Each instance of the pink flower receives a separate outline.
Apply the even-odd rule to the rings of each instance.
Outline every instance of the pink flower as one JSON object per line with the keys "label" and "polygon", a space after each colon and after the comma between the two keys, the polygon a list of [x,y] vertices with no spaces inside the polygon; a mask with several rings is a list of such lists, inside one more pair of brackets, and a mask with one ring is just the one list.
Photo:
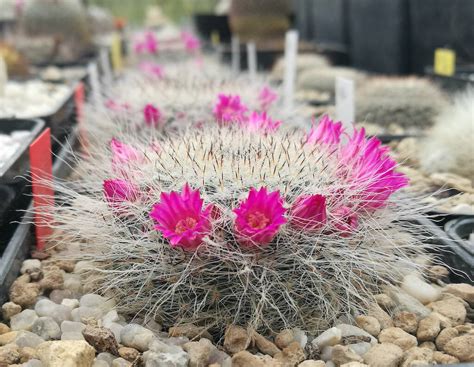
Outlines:
{"label": "pink flower", "polygon": [[382,146],[380,141],[375,137],[367,139],[365,135],[365,131],[363,128],[359,130],[354,129],[354,133],[345,146],[340,150],[340,159],[346,172],[344,174],[346,178],[350,183],[351,189],[356,192],[354,199],[358,202],[356,205],[370,210],[376,209],[384,206],[389,197],[395,192],[408,184],[408,180],[406,176],[395,171],[397,164],[388,154],[390,148]]}
{"label": "pink flower", "polygon": [[155,63],[148,61],[144,61],[139,64],[139,69],[145,74],[151,77],[159,78],[160,79],[164,77],[164,74],[163,67]]}
{"label": "pink flower", "polygon": [[274,121],[268,116],[266,112],[261,113],[254,111],[244,123],[244,125],[248,131],[253,132],[261,132],[265,133],[274,132],[278,129],[281,124],[281,121]]}
{"label": "pink flower", "polygon": [[192,191],[187,183],[183,188],[181,193],[173,191],[169,193],[161,193],[161,201],[153,206],[150,216],[155,222],[155,229],[162,233],[163,236],[168,239],[173,247],[179,246],[188,249],[196,249],[202,242],[204,237],[210,233],[212,228],[211,219],[212,204],[203,209],[203,201],[200,197],[199,189]]}
{"label": "pink flower", "polygon": [[317,230],[321,228],[325,225],[327,220],[326,205],[326,198],[322,195],[317,194],[313,195],[303,195],[298,197],[293,204],[290,210],[291,222],[292,226],[302,230],[311,231]]}
{"label": "pink flower", "polygon": [[247,111],[247,107],[240,102],[240,96],[236,95],[230,95],[218,94],[218,101],[214,107],[213,112],[215,117],[219,123],[240,122],[245,120],[245,114]]}
{"label": "pink flower", "polygon": [[260,107],[262,111],[267,111],[272,104],[278,99],[278,95],[269,87],[268,86],[264,86],[261,90],[259,94],[258,99],[260,103]]}
{"label": "pink flower", "polygon": [[155,34],[153,32],[149,31],[143,34],[143,38],[141,40],[141,38],[135,41],[134,49],[137,54],[142,54],[146,53],[151,54],[156,54],[158,50],[158,41]]}
{"label": "pink flower", "polygon": [[187,51],[191,53],[197,50],[201,47],[199,39],[189,32],[183,31],[181,34],[181,39],[183,42]]}
{"label": "pink flower", "polygon": [[122,203],[126,201],[133,202],[137,200],[139,196],[139,192],[137,187],[130,182],[126,180],[120,179],[112,179],[108,180],[103,180],[103,189],[104,195],[107,201],[112,208],[116,209],[120,209]]}
{"label": "pink flower", "polygon": [[330,119],[326,114],[317,126],[315,126],[314,121],[312,126],[307,136],[307,143],[312,144],[316,144],[318,143],[331,145],[334,144],[339,144],[341,135],[343,130],[341,121],[336,123]]}
{"label": "pink flower", "polygon": [[142,153],[141,153],[131,146],[121,142],[119,139],[112,138],[110,145],[112,152],[112,163],[113,167],[120,168],[124,163],[128,163],[131,161],[143,161],[144,157]]}
{"label": "pink flower", "polygon": [[153,127],[157,127],[159,124],[162,116],[160,110],[152,104],[148,104],[144,107],[143,112],[145,122],[148,126]]}
{"label": "pink flower", "polygon": [[261,245],[265,245],[272,241],[282,224],[286,223],[286,219],[284,216],[286,210],[283,206],[283,201],[278,191],[267,193],[267,188],[263,187],[258,191],[252,187],[247,199],[238,206],[234,211],[237,216],[235,223],[235,229],[238,240],[243,246]]}
{"label": "pink flower", "polygon": [[346,206],[342,206],[334,210],[333,215],[333,225],[336,230],[340,232],[339,234],[343,237],[347,237],[352,233],[358,228],[358,215],[352,210]]}

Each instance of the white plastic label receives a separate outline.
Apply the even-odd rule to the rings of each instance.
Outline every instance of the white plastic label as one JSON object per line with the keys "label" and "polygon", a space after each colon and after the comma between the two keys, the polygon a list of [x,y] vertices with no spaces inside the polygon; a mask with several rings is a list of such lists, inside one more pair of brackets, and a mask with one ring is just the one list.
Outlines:
{"label": "white plastic label", "polygon": [[90,64],[89,62],[87,69],[90,82],[92,95],[93,99],[93,102],[99,105],[101,101],[101,88],[99,80],[97,63],[95,62],[91,62]]}
{"label": "white plastic label", "polygon": [[285,42],[285,54],[284,58],[285,64],[285,68],[283,84],[284,101],[284,105],[286,109],[290,110],[293,106],[294,90],[296,75],[296,60],[298,48],[298,32],[294,30],[291,30],[286,33]]}
{"label": "white plastic label", "polygon": [[6,64],[3,58],[3,57],[0,56],[0,96],[3,96],[5,92],[5,88],[8,81],[8,77],[7,68]]}
{"label": "white plastic label", "polygon": [[237,75],[240,71],[240,42],[238,37],[234,36],[231,41],[231,45],[232,65],[232,69],[233,73]]}
{"label": "white plastic label", "polygon": [[354,91],[354,81],[346,78],[336,77],[336,83],[335,87],[336,93],[335,97],[336,103],[336,118],[338,121],[342,121],[343,125],[347,128],[351,126],[355,121],[355,114]]}
{"label": "white plastic label", "polygon": [[101,48],[99,52],[99,58],[100,64],[102,71],[104,74],[104,79],[107,84],[110,84],[113,80],[111,67],[110,60],[109,52],[108,48]]}
{"label": "white plastic label", "polygon": [[247,44],[247,62],[248,66],[249,74],[252,79],[255,79],[257,74],[257,61],[256,46],[254,42],[250,42],[248,43]]}

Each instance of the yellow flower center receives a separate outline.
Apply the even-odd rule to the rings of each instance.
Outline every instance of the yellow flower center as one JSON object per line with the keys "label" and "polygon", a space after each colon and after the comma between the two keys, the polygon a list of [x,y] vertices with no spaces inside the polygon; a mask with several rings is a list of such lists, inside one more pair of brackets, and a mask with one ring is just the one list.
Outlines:
{"label": "yellow flower center", "polygon": [[177,234],[181,234],[186,231],[192,229],[196,226],[197,222],[194,218],[188,217],[179,221],[178,222],[175,227],[175,231]]}
{"label": "yellow flower center", "polygon": [[249,214],[247,218],[247,223],[248,221],[249,226],[255,229],[261,229],[265,228],[268,224],[270,220],[262,213],[258,211]]}

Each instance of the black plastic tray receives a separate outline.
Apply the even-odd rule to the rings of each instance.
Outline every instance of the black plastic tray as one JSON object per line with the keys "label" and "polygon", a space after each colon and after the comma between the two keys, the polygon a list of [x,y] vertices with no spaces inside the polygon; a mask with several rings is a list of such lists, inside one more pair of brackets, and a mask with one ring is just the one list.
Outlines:
{"label": "black plastic tray", "polygon": [[0,184],[3,183],[8,182],[17,176],[25,174],[29,166],[29,161],[28,148],[31,143],[39,134],[45,125],[43,121],[39,119],[0,119],[0,133],[9,134],[16,130],[27,130],[31,132],[30,136],[26,139],[24,141],[20,148],[0,169]]}
{"label": "black plastic tray", "polygon": [[[7,301],[9,288],[17,276],[23,261],[34,246],[35,240],[33,221],[33,208],[30,195],[26,193],[21,196],[22,202],[17,205],[15,212],[17,216],[14,222],[9,223],[4,230],[0,230],[0,305]],[[72,151],[78,147],[79,143],[77,132],[78,128],[76,126],[71,133],[61,141],[61,148],[57,154],[53,156],[53,177],[63,179],[71,172],[74,161]]]}
{"label": "black plastic tray", "polygon": [[2,251],[0,255],[0,304],[6,303],[8,296],[8,291],[12,283],[17,277],[23,261],[26,257],[30,249],[34,243],[34,236],[32,222],[33,221],[32,206],[28,205],[28,210],[24,215],[19,223],[15,225],[13,234],[4,247],[0,241],[0,248]]}

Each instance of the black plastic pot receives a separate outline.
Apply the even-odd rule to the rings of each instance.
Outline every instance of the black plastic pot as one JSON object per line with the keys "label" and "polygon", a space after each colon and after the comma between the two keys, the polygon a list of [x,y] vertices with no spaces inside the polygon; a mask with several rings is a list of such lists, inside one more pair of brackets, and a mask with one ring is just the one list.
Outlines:
{"label": "black plastic pot", "polygon": [[442,88],[450,92],[454,92],[461,91],[469,87],[474,87],[474,65],[466,66],[456,67],[456,73],[452,76],[446,76],[435,74],[432,66],[425,67],[425,73]]}
{"label": "black plastic pot", "polygon": [[213,32],[217,32],[221,43],[230,43],[231,39],[231,33],[230,28],[228,22],[228,15],[201,14],[195,14],[193,17],[196,28],[200,36],[209,42],[211,40],[211,36]]}
{"label": "black plastic pot", "polygon": [[307,40],[309,41],[313,39],[314,35],[313,5],[314,5],[313,0],[295,0],[295,25],[299,33],[299,38],[303,40]]}
{"label": "black plastic pot", "polygon": [[410,0],[409,5],[410,9],[410,26],[411,36],[410,43],[411,65],[411,72],[422,73],[426,65],[433,65],[435,48],[447,47],[456,51],[457,64],[463,64],[471,62],[474,58],[474,1],[470,0]]}
{"label": "black plastic pot", "polygon": [[404,139],[409,138],[418,138],[423,137],[419,135],[405,134],[392,135],[386,134],[379,134],[375,136],[384,144],[387,144],[393,142],[398,142]]}
{"label": "black plastic pot", "polygon": [[[434,214],[430,220],[426,219],[420,220],[420,223],[432,237],[432,243],[439,246],[436,253],[441,259],[445,263],[453,270],[450,276],[450,281],[457,283],[461,282],[464,283],[474,284],[474,252],[472,248],[468,249],[465,243],[457,241],[444,231],[450,222],[456,222],[465,218],[470,218],[471,222],[474,217],[470,216],[442,215],[438,214]],[[448,226],[451,227],[453,223]]]}
{"label": "black plastic pot", "polygon": [[354,67],[369,71],[387,74],[404,74],[409,72],[409,17],[407,0],[357,0],[348,2],[350,46],[350,57]]}

